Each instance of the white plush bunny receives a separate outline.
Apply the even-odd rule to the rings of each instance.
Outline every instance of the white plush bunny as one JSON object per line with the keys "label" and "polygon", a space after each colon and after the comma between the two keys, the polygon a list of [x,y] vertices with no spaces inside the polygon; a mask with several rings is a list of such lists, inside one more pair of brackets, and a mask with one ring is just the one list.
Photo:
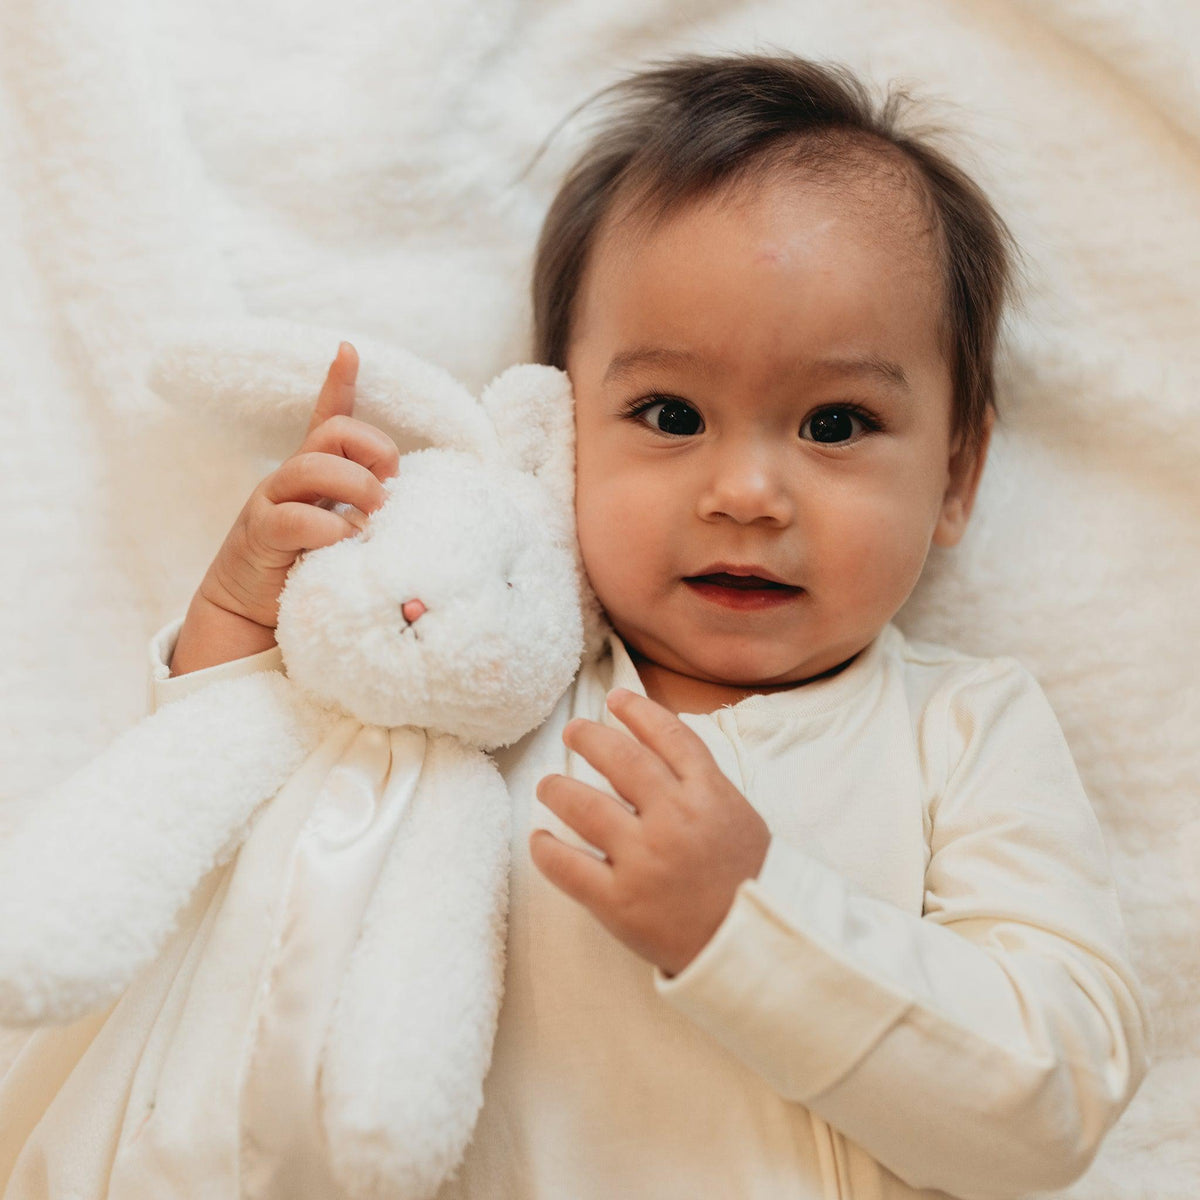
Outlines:
{"label": "white plush bunny", "polygon": [[[61,1177],[80,1195],[112,1165],[101,1196],[172,1195],[170,1173],[230,1156],[231,1196],[428,1198],[461,1160],[478,1115],[502,996],[510,834],[510,799],[488,751],[511,744],[543,723],[581,665],[602,646],[606,625],[584,575],[574,534],[573,411],[567,376],[547,366],[515,365],[492,382],[477,401],[446,373],[404,352],[355,337],[361,360],[354,414],[390,433],[402,452],[398,474],[384,483],[390,497],[357,535],[299,558],[281,594],[277,638],[286,669],[215,682],[151,714],[37,804],[0,847],[0,1023],[73,1025],[37,1033],[0,1088],[0,1193],[22,1196],[21,1171],[57,1137],[75,1139]],[[280,458],[300,440],[336,336],[280,321],[172,330],[154,367],[153,386],[172,403],[207,409]],[[92,1079],[110,1079],[123,1098],[88,1160],[88,1132],[67,1125],[94,1100],[75,1093],[64,1060],[87,1056]],[[44,1097],[40,1107],[4,1102],[36,1078]],[[45,1084],[48,1061],[63,1081],[57,1092]]]}

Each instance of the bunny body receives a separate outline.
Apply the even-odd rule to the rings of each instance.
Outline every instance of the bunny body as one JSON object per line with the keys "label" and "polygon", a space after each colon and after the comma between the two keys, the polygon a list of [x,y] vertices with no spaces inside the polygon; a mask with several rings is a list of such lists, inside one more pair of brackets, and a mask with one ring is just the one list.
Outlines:
{"label": "bunny body", "polygon": [[[286,669],[213,684],[152,714],[42,801],[0,851],[0,1021],[68,1026],[36,1033],[0,1087],[0,1179],[6,1200],[32,1200],[50,1170],[59,1196],[429,1197],[461,1158],[478,1114],[502,995],[511,806],[489,750],[510,744],[542,722],[604,633],[574,545],[571,398],[564,374],[545,367],[511,368],[475,402],[452,379],[407,354],[363,346],[379,374],[360,378],[360,396],[407,450],[387,500],[359,535],[298,559],[281,596],[277,639]],[[158,364],[157,387],[176,402],[187,402],[201,373],[206,403],[221,395],[243,423],[306,403],[320,344],[272,323],[206,330],[169,343]],[[71,1070],[86,1059],[91,1083],[82,1087]],[[425,611],[409,622],[402,606],[416,597]]]}
{"label": "bunny body", "polygon": [[[345,716],[334,721],[269,804],[260,805],[236,851],[202,877],[161,950],[98,1023],[90,1016],[65,1031],[41,1029],[27,1046],[0,1096],[0,1149],[20,1144],[23,1166],[9,1181],[9,1196],[41,1195],[34,1168],[45,1151],[70,1144],[70,1161],[57,1161],[57,1195],[98,1195],[116,1144],[107,1195],[173,1195],[182,1171],[212,1196],[428,1195],[461,1154],[477,1116],[501,996],[509,840],[509,797],[489,757],[449,737],[406,727],[387,730]],[[165,708],[148,721],[190,722],[196,736],[229,713],[230,692],[274,691],[283,677],[273,672],[216,685]],[[67,1081],[42,1113],[27,1105],[30,1085],[60,1059],[67,1042],[89,1057],[86,1089]],[[180,811],[175,830],[186,841],[194,828]],[[88,934],[105,938],[104,920],[96,915]],[[337,1183],[331,1148],[349,1180]],[[431,895],[430,863],[437,863],[436,893]],[[101,1097],[128,1088],[120,1104]],[[89,1120],[100,1110],[110,1126]]]}

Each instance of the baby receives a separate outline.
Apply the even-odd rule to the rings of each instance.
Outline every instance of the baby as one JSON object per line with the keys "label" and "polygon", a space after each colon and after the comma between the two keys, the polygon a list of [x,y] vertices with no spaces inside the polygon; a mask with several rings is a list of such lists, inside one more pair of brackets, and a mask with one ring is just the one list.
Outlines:
{"label": "baby", "polygon": [[[1067,1185],[1086,1169],[1147,1072],[1148,1017],[1128,953],[1102,836],[1055,718],[1034,678],[1013,658],[979,658],[905,637],[891,621],[917,582],[932,545],[955,546],[971,513],[993,426],[993,357],[1013,251],[1005,228],[978,187],[931,145],[897,130],[895,101],[880,108],[850,73],[787,55],[675,58],[616,86],[617,109],[564,182],[544,225],[533,276],[537,358],[568,370],[576,399],[578,535],[586,571],[611,624],[605,653],[585,666],[546,724],[495,756],[513,795],[515,832],[505,999],[476,1135],[441,1200],[962,1196],[982,1200]],[[278,596],[296,554],[358,532],[331,503],[373,512],[400,460],[389,437],[352,416],[357,358],[344,343],[322,388],[305,443],[254,491],[187,611],[154,640],[158,701],[226,675],[280,666],[274,638]]]}

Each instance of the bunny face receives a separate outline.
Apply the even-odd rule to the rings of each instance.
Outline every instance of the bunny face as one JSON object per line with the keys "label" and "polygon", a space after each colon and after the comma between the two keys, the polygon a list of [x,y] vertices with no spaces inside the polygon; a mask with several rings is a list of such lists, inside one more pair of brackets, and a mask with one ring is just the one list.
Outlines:
{"label": "bunny face", "polygon": [[412,725],[458,737],[487,751],[510,744],[544,721],[577,670],[583,645],[583,623],[573,543],[549,492],[533,475],[456,450],[424,449],[402,456],[398,474],[385,482],[389,497],[357,535],[299,557],[281,595],[276,635],[290,679],[307,692],[371,725]]}

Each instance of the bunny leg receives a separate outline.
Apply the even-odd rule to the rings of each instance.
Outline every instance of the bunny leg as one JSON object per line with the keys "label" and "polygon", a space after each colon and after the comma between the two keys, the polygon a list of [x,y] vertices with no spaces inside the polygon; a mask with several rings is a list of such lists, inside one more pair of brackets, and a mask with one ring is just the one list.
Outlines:
{"label": "bunny leg", "polygon": [[342,1188],[357,1199],[417,1200],[430,1196],[462,1159],[481,1107],[483,1081],[488,1071],[503,990],[512,802],[493,760],[447,736],[430,736],[419,790],[412,799],[408,822],[400,827],[373,894],[334,1011],[323,1056],[319,1099],[332,1173]]}
{"label": "bunny leg", "polygon": [[280,671],[217,682],[163,708],[120,735],[106,750],[31,806],[25,819],[0,842],[0,1023],[19,1025],[71,1021],[114,1000],[160,950],[200,879],[237,849],[259,804],[273,796],[317,744],[336,715],[307,699]]}

